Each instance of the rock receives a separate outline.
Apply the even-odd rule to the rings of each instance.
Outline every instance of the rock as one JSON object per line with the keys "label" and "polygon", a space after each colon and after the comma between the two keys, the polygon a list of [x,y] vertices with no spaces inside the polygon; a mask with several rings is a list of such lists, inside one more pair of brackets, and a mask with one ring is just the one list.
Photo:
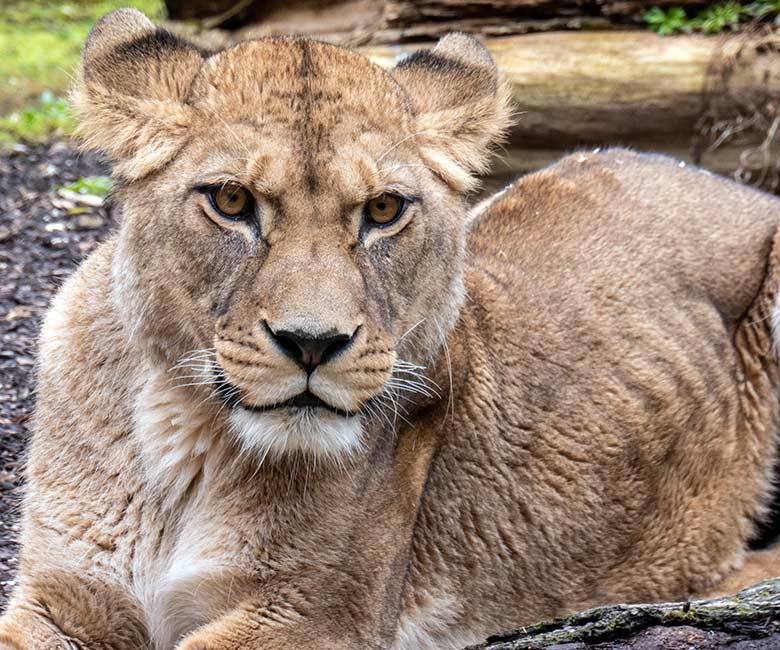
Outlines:
{"label": "rock", "polygon": [[106,223],[103,217],[94,213],[78,215],[74,222],[75,228],[79,230],[88,230],[102,228]]}
{"label": "rock", "polygon": [[63,198],[74,203],[95,207],[99,207],[103,205],[104,201],[103,197],[75,192],[66,188],[59,188],[56,193]]}

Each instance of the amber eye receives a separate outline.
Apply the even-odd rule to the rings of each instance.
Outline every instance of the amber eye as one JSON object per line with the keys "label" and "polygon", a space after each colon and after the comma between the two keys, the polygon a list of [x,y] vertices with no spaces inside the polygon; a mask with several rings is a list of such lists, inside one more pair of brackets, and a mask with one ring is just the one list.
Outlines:
{"label": "amber eye", "polygon": [[370,200],[365,204],[364,211],[364,216],[369,223],[377,224],[381,226],[389,225],[400,217],[404,212],[406,205],[406,200],[401,196],[391,193],[384,193],[377,197]]}
{"label": "amber eye", "polygon": [[209,192],[209,196],[212,206],[223,216],[232,219],[241,218],[247,216],[251,213],[253,204],[251,195],[248,190],[236,183],[227,183],[211,188]]}

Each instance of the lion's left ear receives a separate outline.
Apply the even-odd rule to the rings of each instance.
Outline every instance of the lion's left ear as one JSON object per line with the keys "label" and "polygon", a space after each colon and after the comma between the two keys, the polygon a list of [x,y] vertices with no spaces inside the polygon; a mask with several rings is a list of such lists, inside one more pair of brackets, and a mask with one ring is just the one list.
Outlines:
{"label": "lion's left ear", "polygon": [[454,189],[461,192],[471,189],[478,183],[473,175],[487,171],[491,145],[501,140],[511,123],[512,113],[508,86],[502,81],[495,63],[486,48],[475,39],[464,34],[456,33],[444,36],[432,50],[415,52],[403,60],[392,70],[392,74],[406,90],[411,99],[416,116],[417,141],[426,164]]}

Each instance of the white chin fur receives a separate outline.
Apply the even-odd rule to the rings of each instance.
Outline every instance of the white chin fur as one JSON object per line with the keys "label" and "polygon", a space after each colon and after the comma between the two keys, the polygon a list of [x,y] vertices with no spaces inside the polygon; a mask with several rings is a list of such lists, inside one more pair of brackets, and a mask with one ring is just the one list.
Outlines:
{"label": "white chin fur", "polygon": [[262,460],[269,455],[280,456],[292,452],[303,452],[317,457],[338,459],[360,447],[362,443],[362,429],[360,416],[343,416],[321,408],[293,409],[281,409],[260,413],[237,407],[230,413],[230,423],[235,434],[247,450],[257,454]]}

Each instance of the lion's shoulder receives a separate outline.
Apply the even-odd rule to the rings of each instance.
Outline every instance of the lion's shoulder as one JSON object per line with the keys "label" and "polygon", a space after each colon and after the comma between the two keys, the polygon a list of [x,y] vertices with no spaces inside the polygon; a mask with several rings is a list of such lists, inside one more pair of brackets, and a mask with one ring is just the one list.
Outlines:
{"label": "lion's shoulder", "polygon": [[713,302],[721,312],[735,319],[744,312],[759,288],[780,211],[780,199],[661,155],[636,153],[625,149],[610,149],[603,151],[574,153],[549,167],[519,179],[475,217],[468,240],[473,260],[482,267],[507,276],[516,288],[532,282],[536,289],[579,299],[572,288],[576,286],[595,303],[614,292],[637,299],[680,296]]}

